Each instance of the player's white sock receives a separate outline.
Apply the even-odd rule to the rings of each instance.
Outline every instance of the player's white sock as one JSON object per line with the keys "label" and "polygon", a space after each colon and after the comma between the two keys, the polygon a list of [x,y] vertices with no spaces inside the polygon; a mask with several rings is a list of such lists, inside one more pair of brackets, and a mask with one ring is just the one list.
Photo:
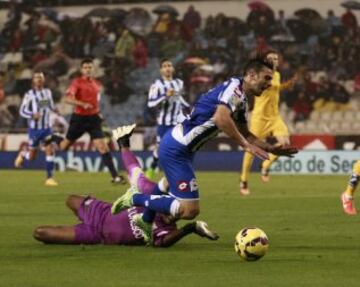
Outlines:
{"label": "player's white sock", "polygon": [[167,193],[167,191],[166,178],[164,177],[162,177],[158,183],[158,186],[161,192],[166,193]]}
{"label": "player's white sock", "polygon": [[22,151],[21,153],[22,157],[26,159],[27,160],[29,160],[30,156],[30,155],[29,151]]}

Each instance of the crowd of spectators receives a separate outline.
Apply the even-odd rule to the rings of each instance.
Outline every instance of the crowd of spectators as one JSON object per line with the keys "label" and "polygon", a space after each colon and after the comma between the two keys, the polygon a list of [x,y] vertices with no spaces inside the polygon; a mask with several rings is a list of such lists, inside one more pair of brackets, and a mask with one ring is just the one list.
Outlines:
{"label": "crowd of spectators", "polygon": [[[151,0],[12,0],[12,1],[25,6],[40,7],[46,7],[63,6],[86,5],[112,4],[137,3],[150,3],[155,1]],[[9,1],[0,1],[0,7],[2,6],[6,9],[9,5]],[[156,2],[170,2],[170,0],[157,0]],[[172,2],[181,1],[185,1],[183,0],[171,0]],[[212,1],[210,0],[196,0],[199,1]]]}
{"label": "crowd of spectators", "polygon": [[[156,17],[154,22],[150,12],[137,7],[127,12],[121,9],[93,11],[82,17],[60,14],[52,9],[35,10],[27,8],[22,10],[15,4],[9,7],[6,25],[1,29],[0,46],[1,65],[0,104],[1,115],[0,120],[1,126],[15,127],[25,123],[17,121],[16,103],[11,103],[4,107],[8,95],[22,95],[30,84],[31,70],[42,70],[46,72],[48,84],[53,91],[57,103],[62,97],[61,83],[71,78],[76,69],[77,59],[90,56],[97,59],[101,73],[98,75],[104,84],[105,93],[112,105],[125,104],[131,96],[145,97],[147,89],[153,78],[139,88],[132,75],[148,70],[150,63],[156,62],[163,57],[171,58],[176,65],[178,76],[184,79],[188,100],[193,103],[201,92],[233,75],[240,75],[244,64],[250,58],[269,49],[275,49],[281,52],[281,66],[280,71],[284,80],[288,79],[296,73],[299,79],[292,89],[283,92],[283,99],[289,108],[296,112],[295,121],[306,120],[313,109],[327,111],[348,109],[351,94],[360,90],[360,61],[356,60],[360,50],[360,31],[355,14],[348,8],[341,17],[329,10],[325,20],[313,9],[304,9],[295,15],[285,15],[284,11],[275,12],[266,5],[257,0],[255,5],[249,5],[249,14],[246,19],[228,17],[222,13],[204,18],[191,4],[182,18],[172,6],[163,5],[162,9],[154,10]],[[151,117],[147,116],[146,125]]]}

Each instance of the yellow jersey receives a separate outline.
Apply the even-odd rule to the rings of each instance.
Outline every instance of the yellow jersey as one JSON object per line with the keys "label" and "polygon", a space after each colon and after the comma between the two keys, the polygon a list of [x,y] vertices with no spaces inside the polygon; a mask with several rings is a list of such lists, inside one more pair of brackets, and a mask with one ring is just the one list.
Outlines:
{"label": "yellow jersey", "polygon": [[280,95],[281,85],[280,73],[276,70],[273,74],[272,85],[267,89],[259,96],[255,96],[254,107],[252,113],[252,118],[261,120],[262,119],[268,120],[273,119],[279,116],[279,99]]}

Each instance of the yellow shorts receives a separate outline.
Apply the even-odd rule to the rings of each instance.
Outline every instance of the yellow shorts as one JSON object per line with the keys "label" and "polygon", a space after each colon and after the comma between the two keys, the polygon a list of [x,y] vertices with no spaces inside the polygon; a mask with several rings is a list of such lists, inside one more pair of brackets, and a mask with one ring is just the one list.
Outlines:
{"label": "yellow shorts", "polygon": [[258,119],[251,118],[250,128],[250,131],[256,136],[261,139],[264,139],[270,136],[276,136],[274,137],[281,136],[289,136],[288,128],[287,127],[281,117],[278,117],[272,120]]}

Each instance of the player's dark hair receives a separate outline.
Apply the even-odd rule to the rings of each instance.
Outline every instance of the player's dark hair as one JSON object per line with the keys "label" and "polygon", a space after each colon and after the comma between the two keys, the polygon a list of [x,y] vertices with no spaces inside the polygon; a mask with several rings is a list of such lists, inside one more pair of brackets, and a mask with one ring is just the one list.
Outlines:
{"label": "player's dark hair", "polygon": [[45,77],[45,74],[43,70],[34,70],[32,73],[32,77],[36,76],[34,75],[37,74],[43,74]]}
{"label": "player's dark hair", "polygon": [[263,58],[259,57],[249,60],[245,66],[244,71],[244,75],[245,75],[251,70],[253,70],[258,73],[259,72],[265,67],[270,69],[273,70],[273,64]]}
{"label": "player's dark hair", "polygon": [[94,61],[90,58],[86,58],[82,60],[80,65],[81,67],[85,64],[92,64],[93,62]]}
{"label": "player's dark hair", "polygon": [[276,50],[270,49],[266,51],[260,55],[258,55],[264,59],[266,59],[268,55],[273,54],[277,54],[277,55],[279,54]]}
{"label": "player's dark hair", "polygon": [[161,68],[164,62],[170,62],[172,61],[168,58],[162,58],[160,61],[160,68]]}

